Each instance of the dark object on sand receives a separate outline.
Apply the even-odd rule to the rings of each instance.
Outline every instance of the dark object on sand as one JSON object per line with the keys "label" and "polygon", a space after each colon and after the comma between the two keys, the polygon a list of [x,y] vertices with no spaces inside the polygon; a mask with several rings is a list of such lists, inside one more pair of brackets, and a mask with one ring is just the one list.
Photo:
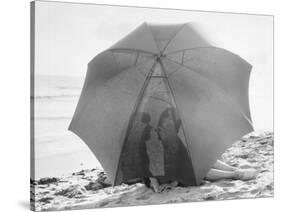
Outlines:
{"label": "dark object on sand", "polygon": [[53,177],[51,178],[41,178],[38,182],[39,185],[44,185],[54,183],[56,183],[61,179]]}

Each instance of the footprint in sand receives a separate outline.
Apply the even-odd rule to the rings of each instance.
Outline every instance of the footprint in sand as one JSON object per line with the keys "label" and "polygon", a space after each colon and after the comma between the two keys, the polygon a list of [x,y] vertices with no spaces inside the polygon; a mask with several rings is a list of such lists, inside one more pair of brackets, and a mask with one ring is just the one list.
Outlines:
{"label": "footprint in sand", "polygon": [[74,203],[79,203],[86,202],[86,200],[84,199],[79,199],[74,201],[76,202]]}
{"label": "footprint in sand", "polygon": [[234,192],[230,192],[221,194],[217,196],[217,199],[222,199],[220,200],[229,199],[234,199],[241,198],[241,194],[242,196],[245,192],[240,191],[236,191]]}
{"label": "footprint in sand", "polygon": [[150,198],[147,196],[140,196],[142,197],[137,197],[136,200],[146,200]]}
{"label": "footprint in sand", "polygon": [[201,193],[208,193],[213,191],[215,189],[211,188],[206,188],[208,189],[199,189],[203,192]]}
{"label": "footprint in sand", "polygon": [[103,202],[101,202],[98,207],[104,207],[110,203],[105,201]]}
{"label": "footprint in sand", "polygon": [[244,169],[248,169],[252,168],[252,166],[247,164],[248,165],[243,165],[238,168]]}
{"label": "footprint in sand", "polygon": [[249,186],[253,184],[257,184],[257,182],[255,181],[247,181],[245,182],[244,183],[244,184],[249,185]]}
{"label": "footprint in sand", "polygon": [[216,184],[217,186],[226,187],[234,187],[235,185],[235,183],[231,182],[220,182]]}
{"label": "footprint in sand", "polygon": [[52,197],[44,197],[38,200],[40,202],[46,203],[50,203],[52,199],[53,200],[55,198]]}
{"label": "footprint in sand", "polygon": [[255,189],[250,192],[252,194],[256,194],[260,192],[260,190],[259,189]]}
{"label": "footprint in sand", "polygon": [[256,159],[252,158],[247,160],[249,161],[247,162],[253,163],[258,162]]}

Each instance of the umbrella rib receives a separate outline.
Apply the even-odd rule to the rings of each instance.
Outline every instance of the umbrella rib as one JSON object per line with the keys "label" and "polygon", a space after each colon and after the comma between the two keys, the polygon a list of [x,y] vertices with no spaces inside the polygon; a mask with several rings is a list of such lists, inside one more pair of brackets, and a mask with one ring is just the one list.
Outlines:
{"label": "umbrella rib", "polygon": [[165,100],[161,98],[154,96],[150,95],[147,97],[154,99],[162,101],[170,105],[172,105],[172,103]]}
{"label": "umbrella rib", "polygon": [[173,54],[175,53],[188,51],[193,50],[199,49],[210,48],[223,49],[223,50],[225,49],[213,46],[202,46],[200,47],[188,48],[186,49],[178,50],[166,53],[166,55]]}
{"label": "umbrella rib", "polygon": [[[193,50],[202,49],[210,48],[217,49],[225,51],[229,51],[227,50],[226,49],[214,46],[202,46],[200,47],[188,48],[174,51],[166,53],[165,55],[173,54],[175,53],[182,52],[184,53],[185,51],[189,51]],[[240,56],[231,52],[233,54],[239,57],[240,57]]]}
{"label": "umbrella rib", "polygon": [[[138,66],[139,64],[138,64],[134,64],[130,66],[123,70],[123,71],[127,71],[127,70],[132,68],[135,67],[140,73],[143,77],[146,77],[145,73],[144,73],[141,71],[140,70]],[[110,79],[106,82],[104,86],[108,88],[111,86],[109,86],[109,82],[110,82],[115,78],[112,78]],[[116,59],[115,55],[113,53],[113,57],[115,58],[115,61],[117,65],[119,64]],[[122,93],[131,94],[133,93],[121,91]],[[141,63],[140,64],[145,64],[143,63],[149,62],[147,60]]]}
{"label": "umbrella rib", "polygon": [[[153,59],[153,58],[154,57],[150,58],[142,62],[138,63],[137,62],[136,64],[137,60],[134,62],[135,63],[129,66],[122,71],[124,71],[133,67],[136,67],[138,69],[140,68],[138,66],[142,64],[144,64],[148,62]],[[120,65],[116,58],[116,54],[115,56],[114,52],[111,51],[111,52],[113,55],[115,61],[118,66]],[[144,75],[146,74],[142,73],[143,76],[146,76]],[[138,56],[139,58],[139,53]]]}
{"label": "umbrella rib", "polygon": [[162,52],[164,52],[167,48],[168,46],[171,42],[176,36],[187,24],[186,22],[185,25],[184,23],[176,33],[175,31],[175,33],[169,40],[166,45],[163,49]]}
{"label": "umbrella rib", "polygon": [[156,39],[153,34],[150,28],[146,22],[145,23],[146,27],[150,33],[153,39],[155,45],[158,51],[159,53],[160,51],[160,50],[157,44]]}
{"label": "umbrella rib", "polygon": [[[232,102],[237,108],[238,110],[244,118],[245,119],[247,120],[249,124],[253,127],[253,123],[252,122],[245,114],[241,109],[241,108],[236,102],[236,101],[231,98],[227,95],[227,92],[216,83],[210,80],[210,79],[203,75],[199,73],[195,70],[194,69],[187,66],[183,64],[181,64],[175,61],[169,59],[169,58],[165,58],[168,60],[174,63],[181,65],[187,69],[191,71],[196,74],[202,78],[203,78],[212,84],[226,96],[228,100]],[[169,75],[170,76],[179,70],[181,69],[178,69],[178,70],[174,72]]]}
{"label": "umbrella rib", "polygon": [[139,57],[139,53],[137,51],[136,56],[135,60],[134,65],[136,65]]}
{"label": "umbrella rib", "polygon": [[108,51],[114,52],[127,53],[132,53],[136,52],[145,54],[152,55],[152,56],[156,54],[155,53],[148,51],[138,49],[130,48],[116,48],[114,49],[109,49]]}

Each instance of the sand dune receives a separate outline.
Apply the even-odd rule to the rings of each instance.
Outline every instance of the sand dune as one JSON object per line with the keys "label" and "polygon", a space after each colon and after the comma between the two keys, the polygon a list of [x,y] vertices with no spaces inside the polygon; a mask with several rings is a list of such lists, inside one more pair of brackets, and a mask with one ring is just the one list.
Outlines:
{"label": "sand dune", "polygon": [[32,190],[35,191],[35,202],[34,204],[36,211],[78,209],[125,206],[155,204],[203,201],[208,200],[223,200],[243,198],[273,197],[273,150],[274,140],[273,133],[253,133],[239,141],[235,142],[222,156],[222,160],[229,164],[243,169],[250,168],[256,168],[259,172],[257,178],[249,181],[231,180],[224,180],[216,182],[212,182],[204,181],[201,186],[187,187],[178,187],[167,190],[161,193],[155,193],[141,183],[130,185],[123,184],[119,186],[112,187],[105,174],[102,170],[95,169],[89,170],[82,170],[67,177],[59,179],[57,178],[45,178],[31,182]]}

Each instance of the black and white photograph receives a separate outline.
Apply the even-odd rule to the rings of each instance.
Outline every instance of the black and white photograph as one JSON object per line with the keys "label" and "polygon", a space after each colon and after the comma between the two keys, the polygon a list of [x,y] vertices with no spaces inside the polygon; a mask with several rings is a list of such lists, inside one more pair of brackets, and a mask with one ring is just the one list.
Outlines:
{"label": "black and white photograph", "polygon": [[274,197],[274,135],[273,84],[274,16],[270,14],[254,14],[144,7],[104,5],[100,4],[45,1],[38,0],[30,3],[31,39],[31,77],[30,104],[31,108],[30,179],[30,202],[32,211],[43,211],[74,210],[149,205]]}

